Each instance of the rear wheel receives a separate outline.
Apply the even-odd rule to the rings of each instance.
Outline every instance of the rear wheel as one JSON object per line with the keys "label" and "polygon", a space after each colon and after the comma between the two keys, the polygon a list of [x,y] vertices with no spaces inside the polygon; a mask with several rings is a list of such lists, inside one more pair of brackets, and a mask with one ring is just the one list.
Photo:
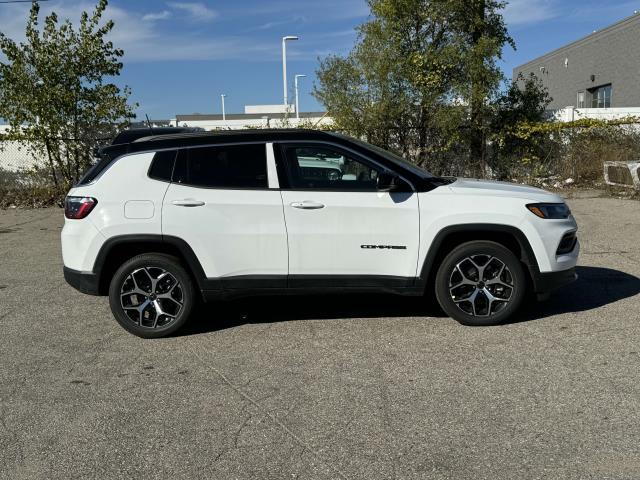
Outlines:
{"label": "rear wheel", "polygon": [[113,315],[123,328],[142,338],[158,338],[170,335],[185,325],[193,308],[195,300],[195,291],[190,277],[177,258],[162,254],[143,254],[126,261],[115,273],[110,284],[109,295],[110,304]]}
{"label": "rear wheel", "polygon": [[474,326],[483,326],[499,324],[507,320],[518,310],[524,298],[527,282],[521,262],[509,249],[495,242],[483,241],[475,241],[460,245],[447,255],[440,266],[436,276],[436,296],[440,305],[448,315],[462,324]]}

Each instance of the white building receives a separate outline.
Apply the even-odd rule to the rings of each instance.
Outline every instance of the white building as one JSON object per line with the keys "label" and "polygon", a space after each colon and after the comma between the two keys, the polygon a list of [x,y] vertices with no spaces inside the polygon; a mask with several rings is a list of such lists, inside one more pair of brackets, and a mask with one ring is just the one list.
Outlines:
{"label": "white building", "polygon": [[281,104],[269,105],[264,104],[262,105],[245,105],[244,110],[244,114],[283,114],[287,113],[291,114],[295,113],[295,105],[289,105]]}
{"label": "white building", "polygon": [[327,116],[326,112],[300,112],[298,120],[295,113],[272,113],[258,113],[226,114],[224,120],[222,114],[198,114],[178,115],[170,122],[175,126],[199,127],[208,130],[232,129],[261,128],[282,128],[304,126],[311,128],[317,128],[332,124],[332,119]]}
{"label": "white building", "polygon": [[583,119],[616,120],[625,119],[634,117],[640,120],[640,107],[614,108],[577,108],[570,106],[557,110],[553,110],[549,112],[552,118],[557,121],[564,122],[569,122]]}

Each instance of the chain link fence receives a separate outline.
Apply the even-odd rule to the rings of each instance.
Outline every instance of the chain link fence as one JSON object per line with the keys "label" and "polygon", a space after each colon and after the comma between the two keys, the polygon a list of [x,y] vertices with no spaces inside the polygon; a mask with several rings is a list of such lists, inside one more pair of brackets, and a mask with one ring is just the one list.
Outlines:
{"label": "chain link fence", "polygon": [[44,165],[45,159],[37,156],[29,149],[29,145],[26,141],[9,140],[0,135],[0,171],[16,173],[26,170],[31,169],[35,166]]}
{"label": "chain link fence", "polygon": [[51,180],[50,170],[47,166],[48,162],[45,157],[34,152],[28,141],[10,138],[0,132],[0,208],[4,208],[17,206],[36,207],[62,204],[60,193]]}

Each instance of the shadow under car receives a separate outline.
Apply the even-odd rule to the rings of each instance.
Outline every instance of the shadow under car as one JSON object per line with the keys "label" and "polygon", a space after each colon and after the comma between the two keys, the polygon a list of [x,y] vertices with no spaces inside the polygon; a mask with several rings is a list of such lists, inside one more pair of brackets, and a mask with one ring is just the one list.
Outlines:
{"label": "shadow under car", "polygon": [[[381,294],[343,294],[339,295],[289,295],[248,297],[202,305],[194,315],[190,323],[179,335],[190,335],[226,329],[249,323],[253,324],[314,319],[388,318],[399,317],[445,317],[433,298],[415,297]],[[588,311],[637,295],[640,291],[640,279],[632,275],[608,268],[583,266],[575,268],[579,278],[573,283],[553,293],[548,300],[541,302],[526,302],[510,323],[526,322],[566,313]]]}

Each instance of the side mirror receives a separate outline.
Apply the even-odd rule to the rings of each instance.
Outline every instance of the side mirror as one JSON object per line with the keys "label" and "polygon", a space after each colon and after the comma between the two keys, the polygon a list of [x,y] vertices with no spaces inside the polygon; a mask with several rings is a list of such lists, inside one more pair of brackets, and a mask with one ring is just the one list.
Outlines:
{"label": "side mirror", "polygon": [[378,174],[377,181],[377,190],[383,192],[391,192],[401,190],[403,186],[403,181],[399,177],[392,173],[387,172],[383,172]]}

